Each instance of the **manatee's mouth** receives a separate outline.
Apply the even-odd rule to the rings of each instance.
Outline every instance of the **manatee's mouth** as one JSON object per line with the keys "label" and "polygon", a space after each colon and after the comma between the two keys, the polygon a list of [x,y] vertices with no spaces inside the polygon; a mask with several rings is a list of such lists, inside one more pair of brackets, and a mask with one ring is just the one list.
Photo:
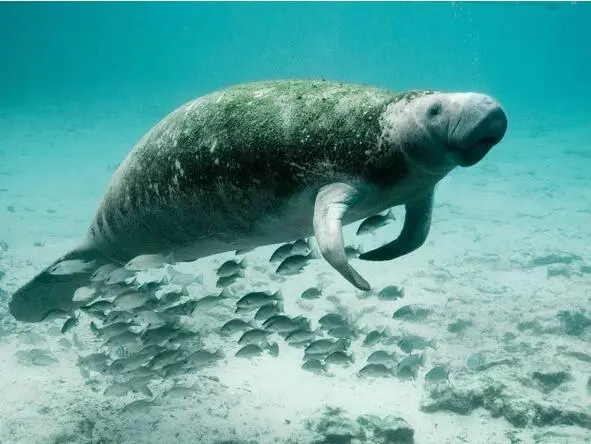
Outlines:
{"label": "manatee's mouth", "polygon": [[[480,161],[485,157],[492,147],[499,143],[503,138],[507,129],[507,116],[499,105],[492,106],[481,119],[474,126],[473,122],[474,116],[469,116],[465,118],[460,117],[452,133],[452,138],[460,141],[450,145],[449,151],[453,159],[459,166],[466,167],[474,165]],[[471,126],[473,126],[471,130],[465,131]],[[463,133],[463,138],[458,136]]]}
{"label": "manatee's mouth", "polygon": [[471,145],[467,148],[459,148],[453,147],[449,149],[450,153],[458,165],[462,167],[467,167],[472,166],[481,161],[496,144],[500,142],[502,138],[496,137],[486,136]]}

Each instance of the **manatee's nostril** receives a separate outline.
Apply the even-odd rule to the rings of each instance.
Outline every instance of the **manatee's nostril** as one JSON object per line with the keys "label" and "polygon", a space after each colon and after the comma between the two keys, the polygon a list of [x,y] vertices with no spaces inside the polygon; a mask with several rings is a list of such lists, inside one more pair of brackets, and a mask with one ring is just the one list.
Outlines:
{"label": "manatee's nostril", "polygon": [[435,102],[429,107],[427,113],[429,117],[434,117],[440,114],[442,109],[442,105],[441,102]]}

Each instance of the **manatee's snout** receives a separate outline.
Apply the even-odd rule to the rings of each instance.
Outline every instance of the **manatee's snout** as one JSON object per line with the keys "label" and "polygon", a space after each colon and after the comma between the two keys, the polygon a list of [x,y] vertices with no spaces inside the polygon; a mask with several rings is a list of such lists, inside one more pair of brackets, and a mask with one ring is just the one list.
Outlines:
{"label": "manatee's snout", "polygon": [[507,116],[499,103],[487,95],[474,93],[464,93],[457,95],[454,101],[459,105],[458,113],[456,122],[450,122],[449,149],[452,156],[459,166],[466,167],[471,166],[482,160],[492,147],[501,141],[507,131]]}

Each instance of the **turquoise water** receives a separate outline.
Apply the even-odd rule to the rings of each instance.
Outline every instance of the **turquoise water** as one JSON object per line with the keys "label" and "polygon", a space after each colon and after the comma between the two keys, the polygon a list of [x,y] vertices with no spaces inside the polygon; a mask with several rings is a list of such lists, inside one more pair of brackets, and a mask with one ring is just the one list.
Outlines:
{"label": "turquoise water", "polygon": [[[320,442],[324,404],[342,408],[354,418],[366,414],[399,416],[412,426],[416,443],[591,442],[590,378],[591,195],[591,2],[477,3],[0,3],[0,336],[0,363],[1,391],[8,401],[0,408],[0,443],[121,442]],[[402,329],[439,339],[424,372],[440,362],[450,366],[454,388],[479,387],[494,398],[457,395],[473,408],[435,407],[424,399],[423,375],[411,384],[386,381],[382,387],[351,379],[352,370],[321,381],[299,378],[301,358],[213,370],[207,375],[220,382],[197,380],[208,394],[159,399],[149,410],[116,412],[137,397],[103,397],[103,380],[90,384],[81,379],[75,364],[78,354],[94,352],[92,344],[67,349],[46,326],[15,323],[6,310],[11,293],[82,238],[114,171],[133,145],[161,118],[181,104],[222,87],[244,82],[282,78],[317,78],[375,85],[399,91],[414,89],[483,92],[499,100],[510,118],[507,136],[480,165],[453,173],[439,186],[430,241],[416,253],[395,263],[359,263],[359,267],[377,286],[404,285],[409,301],[438,305],[436,320]],[[396,334],[400,326],[390,325],[392,308],[359,298],[321,265],[303,278],[308,283],[326,282],[338,288],[344,302],[338,307],[352,316],[375,313],[359,322],[371,330],[386,325]],[[58,362],[41,366],[25,365],[16,353],[35,347],[50,350]],[[483,350],[494,354],[494,368],[473,374],[466,370],[465,359]],[[290,303],[292,312],[316,319],[340,304],[303,308]],[[282,283],[286,299],[298,298],[305,282],[297,277]],[[377,237],[363,240],[373,246],[392,239],[392,228],[383,228]],[[465,336],[453,329],[470,321]],[[357,368],[366,358],[359,344]],[[299,390],[280,378],[280,374],[297,382]],[[298,435],[300,429],[314,432],[319,436]],[[388,442],[366,436],[365,442]],[[311,417],[315,426],[301,425]],[[349,430],[343,419],[339,431]]]}

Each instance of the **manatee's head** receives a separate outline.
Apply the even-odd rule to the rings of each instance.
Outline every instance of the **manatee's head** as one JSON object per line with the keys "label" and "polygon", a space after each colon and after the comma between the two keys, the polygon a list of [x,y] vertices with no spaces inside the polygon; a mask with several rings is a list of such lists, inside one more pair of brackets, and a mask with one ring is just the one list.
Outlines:
{"label": "manatee's head", "polygon": [[400,147],[410,163],[424,170],[435,173],[446,172],[456,166],[470,167],[482,160],[492,147],[501,141],[507,129],[507,116],[497,101],[486,95],[475,93],[452,93],[429,92],[405,94],[402,99],[389,105],[381,119],[383,140]]}

